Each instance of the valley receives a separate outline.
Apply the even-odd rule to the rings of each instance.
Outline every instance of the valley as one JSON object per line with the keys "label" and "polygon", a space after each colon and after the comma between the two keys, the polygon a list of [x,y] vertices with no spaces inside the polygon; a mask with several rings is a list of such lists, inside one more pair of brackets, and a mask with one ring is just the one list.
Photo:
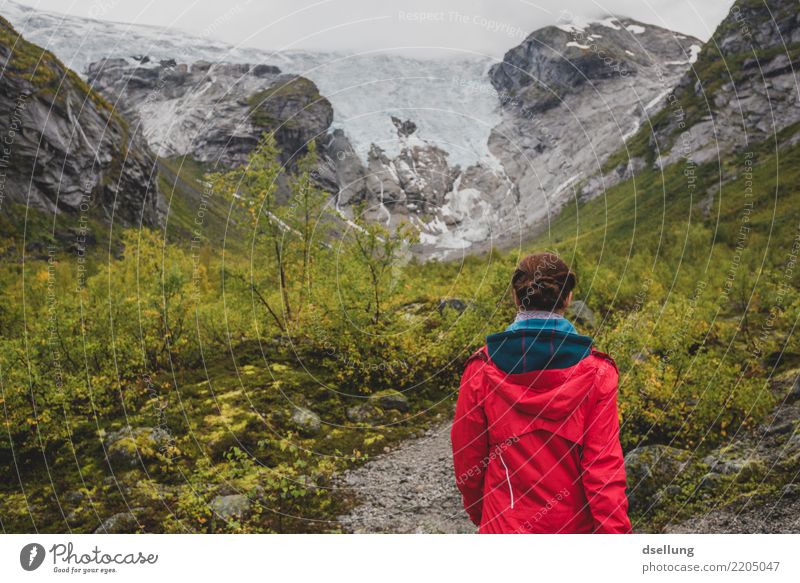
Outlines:
{"label": "valley", "polygon": [[7,532],[470,532],[448,475],[447,430],[465,357],[514,318],[507,282],[520,255],[545,247],[561,254],[578,274],[579,309],[567,315],[619,364],[621,431],[634,529],[640,532],[795,532],[800,464],[798,293],[800,134],[795,68],[800,50],[800,24],[789,0],[738,0],[708,42],[625,18],[560,23],[533,32],[498,61],[478,57],[428,63],[405,55],[269,54],[165,30],[61,17],[7,2],[0,23],[2,136],[14,136],[0,186],[0,398],[4,431],[0,432],[0,527]]}

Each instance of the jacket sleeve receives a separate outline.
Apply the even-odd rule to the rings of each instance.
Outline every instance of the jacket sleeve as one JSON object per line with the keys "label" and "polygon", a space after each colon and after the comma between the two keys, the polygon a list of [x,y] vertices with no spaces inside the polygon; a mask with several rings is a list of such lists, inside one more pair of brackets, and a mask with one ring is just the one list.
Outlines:
{"label": "jacket sleeve", "polygon": [[485,469],[487,464],[489,443],[487,422],[481,402],[482,394],[484,361],[475,355],[468,362],[462,377],[451,434],[456,483],[462,495],[464,507],[473,523],[480,526],[482,510],[482,501]]}
{"label": "jacket sleeve", "polygon": [[593,405],[588,412],[581,459],[582,471],[582,482],[594,523],[594,531],[600,533],[631,533],[631,525],[627,513],[626,481],[624,459],[619,438],[620,431],[617,404],[618,374],[616,367],[607,361],[601,368],[599,378],[595,388],[596,394]]}

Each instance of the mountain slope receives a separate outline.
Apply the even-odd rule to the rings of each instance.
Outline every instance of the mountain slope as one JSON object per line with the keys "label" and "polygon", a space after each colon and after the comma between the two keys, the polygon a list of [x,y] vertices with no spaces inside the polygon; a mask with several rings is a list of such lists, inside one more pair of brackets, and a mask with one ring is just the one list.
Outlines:
{"label": "mountain slope", "polygon": [[[273,76],[243,75],[243,63],[265,63],[310,79],[315,86],[291,111],[305,114],[293,151],[311,136],[320,136],[324,161],[319,174],[342,212],[349,215],[352,203],[365,201],[372,217],[392,225],[409,221],[419,228],[422,255],[446,258],[530,239],[576,193],[574,187],[597,172],[611,154],[647,119],[695,57],[701,41],[635,21],[610,19],[585,25],[563,24],[536,31],[489,70],[489,58],[426,59],[390,54],[341,55],[334,53],[288,52],[273,53],[218,43],[172,30],[87,20],[34,11],[6,1],[7,12],[59,54],[86,69],[92,82],[115,102],[118,94],[135,110],[151,143],[163,154],[190,154],[202,161],[243,162],[258,127],[246,104]],[[629,176],[636,167],[615,169],[620,176]],[[197,63],[184,71],[179,63]],[[603,187],[593,183],[591,196]]]}
{"label": "mountain slope", "polygon": [[244,164],[263,132],[274,131],[286,163],[305,152],[307,142],[325,135],[333,119],[333,108],[310,80],[293,75],[281,74],[279,68],[268,65],[258,65],[197,62],[190,65],[170,59],[155,63],[150,61],[117,58],[102,60],[91,64],[87,71],[90,85],[110,100],[130,119],[140,120],[144,137],[160,156],[169,157],[189,155],[201,162],[232,166]]}
{"label": "mountain slope", "polygon": [[796,5],[782,0],[736,2],[731,13],[720,25],[702,51],[693,69],[684,74],[674,92],[672,108],[662,110],[653,121],[653,139],[633,154],[654,158],[661,167],[689,157],[697,164],[715,160],[735,151],[744,151],[753,145],[773,137],[784,129],[800,120],[800,109],[797,105],[800,94],[797,77],[800,54],[800,34]]}
{"label": "mountain slope", "polygon": [[[391,156],[398,155],[401,148],[389,115],[415,120],[422,137],[436,142],[449,151],[454,162],[463,166],[473,163],[487,155],[486,143],[491,127],[499,121],[494,91],[481,79],[493,60],[489,57],[456,55],[451,58],[430,59],[421,51],[420,56],[390,52],[349,54],[332,51],[274,51],[232,45],[178,29],[119,23],[75,17],[34,9],[9,0],[0,0],[0,11],[28,38],[53,52],[68,66],[83,76],[90,64],[106,58],[126,58],[147,56],[154,62],[172,59],[180,63],[206,62],[239,64],[256,63],[276,66],[285,72],[305,77],[313,81],[335,109],[334,127],[346,131],[358,156],[364,161],[374,141]],[[479,91],[474,91],[475,83],[482,85]]]}
{"label": "mountain slope", "polygon": [[[567,202],[575,198],[577,185],[597,172],[609,156],[624,145],[661,105],[674,84],[691,64],[700,48],[701,41],[663,29],[626,19],[610,19],[585,25],[563,24],[542,29],[533,33],[520,45],[507,53],[502,63],[492,68],[490,77],[503,102],[503,122],[493,129],[488,145],[521,192],[519,205],[513,209],[522,222],[521,237],[530,226],[545,228]],[[619,173],[631,175],[639,168],[621,168]]]}
{"label": "mountain slope", "polygon": [[4,179],[2,190],[4,215],[18,217],[27,208],[43,211],[49,215],[65,212],[71,222],[77,215],[125,225],[155,225],[157,221],[158,190],[155,179],[154,159],[129,126],[108,103],[50,53],[22,38],[6,20],[0,18],[0,98],[0,133],[4,139],[3,161]]}

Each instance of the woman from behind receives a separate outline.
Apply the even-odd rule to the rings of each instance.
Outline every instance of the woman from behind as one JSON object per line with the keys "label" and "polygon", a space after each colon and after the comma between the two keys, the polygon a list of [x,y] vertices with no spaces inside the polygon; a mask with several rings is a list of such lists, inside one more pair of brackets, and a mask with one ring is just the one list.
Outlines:
{"label": "woman from behind", "polygon": [[563,260],[553,253],[537,253],[524,258],[512,276],[511,284],[518,311],[515,321],[504,331],[487,337],[485,345],[468,359],[461,382],[451,435],[456,479],[467,513],[482,533],[627,533],[632,530],[627,514],[625,467],[620,443],[617,404],[618,372],[612,358],[592,348],[592,338],[580,334],[564,316],[577,280]]}

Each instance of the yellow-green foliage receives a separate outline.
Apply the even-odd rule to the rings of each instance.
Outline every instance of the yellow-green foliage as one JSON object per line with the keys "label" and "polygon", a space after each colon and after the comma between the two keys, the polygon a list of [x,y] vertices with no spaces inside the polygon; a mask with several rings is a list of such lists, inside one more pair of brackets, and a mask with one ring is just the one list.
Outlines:
{"label": "yellow-green foliage", "polygon": [[[758,151],[752,180],[760,186],[749,215],[747,244],[737,249],[743,202],[736,183],[724,183],[706,217],[694,206],[698,199],[681,190],[681,171],[647,172],[636,181],[619,185],[599,199],[564,211],[549,235],[515,252],[497,252],[452,263],[419,262],[404,251],[413,237],[406,231],[391,232],[356,215],[349,231],[313,180],[314,148],[298,164],[297,174],[286,175],[279,165],[273,137],[266,135],[247,167],[209,177],[216,193],[239,206],[247,219],[245,252],[172,244],[149,230],[125,231],[118,257],[97,251],[80,264],[64,250],[55,250],[52,262],[5,260],[0,271],[0,294],[16,300],[0,304],[0,384],[6,437],[0,439],[1,468],[11,476],[13,458],[27,470],[26,490],[35,509],[32,519],[13,484],[4,485],[0,505],[6,529],[66,530],[55,498],[68,490],[91,492],[92,502],[76,502],[70,524],[78,532],[96,527],[94,510],[106,515],[138,504],[144,531],[323,531],[336,527],[315,521],[334,516],[342,503],[327,490],[331,475],[429,423],[422,410],[449,415],[464,359],[490,334],[505,327],[514,314],[507,283],[520,254],[547,247],[560,253],[580,275],[576,298],[586,300],[598,317],[592,333],[599,348],[613,354],[619,366],[623,446],[627,449],[646,442],[707,449],[756,424],[773,403],[765,381],[770,371],[800,364],[800,347],[793,329],[800,303],[797,270],[788,268],[797,230],[797,186],[800,182],[800,151],[796,146],[780,152],[783,171],[776,177],[774,154]],[[125,426],[162,428],[176,438],[164,452],[135,441],[147,467],[114,473],[132,498],[124,499],[109,475],[100,436]],[[388,389],[402,391],[410,400],[411,412],[389,411],[374,430],[348,418],[347,411],[367,396]],[[209,509],[215,497],[232,490],[246,492],[253,502],[248,517],[223,523]],[[302,435],[291,421],[294,405],[311,407],[323,420],[317,435]],[[700,193],[717,180],[713,168],[700,168]],[[467,306],[463,313],[439,302],[456,297]],[[42,450],[55,477],[53,486],[42,469]],[[289,201],[277,200],[280,181],[288,186]]]}

